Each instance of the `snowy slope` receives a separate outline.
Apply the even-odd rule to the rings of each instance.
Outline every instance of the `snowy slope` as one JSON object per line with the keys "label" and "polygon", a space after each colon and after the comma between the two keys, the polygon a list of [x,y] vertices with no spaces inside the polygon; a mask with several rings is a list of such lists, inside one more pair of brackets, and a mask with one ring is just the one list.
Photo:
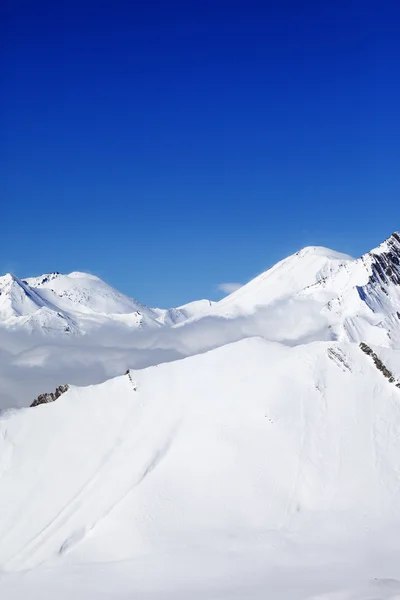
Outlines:
{"label": "snowy slope", "polygon": [[151,600],[266,600],[399,600],[400,588],[400,234],[394,234],[379,247],[357,259],[319,247],[309,247],[285,259],[220,302],[201,301],[168,310],[147,308],[91,275],[54,273],[25,281],[11,275],[0,278],[0,408],[30,404],[39,393],[53,391],[58,384],[73,384],[56,402],[31,408],[0,411],[0,598],[53,600],[109,598]]}
{"label": "snowy slope", "polygon": [[[366,339],[373,343],[396,348],[400,346],[400,235],[395,233],[377,248],[357,259],[320,247],[309,247],[285,259],[212,307],[209,313],[230,318],[255,314],[258,310],[268,315],[269,320],[283,323],[290,322],[295,314],[301,319],[310,319],[321,324],[312,339],[332,339],[358,342]],[[302,328],[298,339],[301,343],[308,338]]]}
{"label": "snowy slope", "polygon": [[192,318],[197,318],[209,314],[212,308],[217,303],[204,299],[202,300],[194,301],[178,307],[165,310],[166,309],[151,309],[157,314],[159,322],[168,325],[172,326]]}
{"label": "snowy slope", "polygon": [[218,304],[218,311],[225,311],[229,314],[236,311],[251,311],[260,306],[265,306],[294,296],[306,288],[326,278],[332,277],[342,266],[353,259],[347,255],[338,253],[323,247],[308,247],[279,262],[274,266],[222,300]]}
{"label": "snowy slope", "polygon": [[[48,561],[58,570],[73,565],[121,564],[119,582],[126,580],[125,597],[140,592],[141,578],[134,565],[148,555],[148,583],[155,597],[157,586],[149,573],[158,568],[160,553],[168,563],[174,555],[194,554],[204,581],[208,576],[200,561],[209,552],[220,555],[213,560],[223,570],[222,555],[248,552],[261,565],[277,563],[282,571],[296,556],[297,563],[318,564],[318,573],[328,579],[332,564],[341,560],[343,548],[370,543],[375,549],[387,543],[393,552],[399,551],[400,504],[398,496],[400,468],[400,389],[390,383],[356,344],[315,343],[294,348],[253,338],[180,361],[130,373],[97,386],[72,389],[52,404],[3,415],[0,421],[0,565],[4,573],[34,568]],[[9,582],[21,580],[3,578],[5,589],[16,590]],[[363,572],[365,583],[374,574]],[[75,591],[83,591],[81,578]],[[109,586],[116,585],[111,572]],[[400,576],[399,568],[391,577]]]}
{"label": "snowy slope", "polygon": [[23,326],[26,331],[39,330],[43,332],[54,332],[58,334],[66,332],[77,331],[77,328],[73,318],[62,312],[59,307],[44,298],[33,288],[29,286],[26,282],[11,274],[0,277],[0,322],[6,324],[12,328]]}
{"label": "snowy slope", "polygon": [[[66,275],[54,273],[24,280],[8,274],[0,279],[0,326],[34,330],[58,335],[63,332],[87,334],[106,327],[108,338],[115,328],[113,337],[117,340],[121,329],[185,326],[191,321],[212,317],[231,319],[253,317],[258,313],[267,314],[270,322],[290,322],[295,314],[298,321],[319,321],[318,331],[308,336],[306,327],[302,327],[298,336],[292,334],[291,343],[302,343],[311,339],[360,341],[366,339],[383,346],[398,347],[400,343],[400,319],[399,315],[400,289],[400,235],[395,233],[376,249],[358,259],[321,247],[308,247],[283,260],[219,302],[204,300],[169,309],[151,309],[117,291],[96,276],[77,272]],[[288,341],[288,336],[278,336],[273,331],[267,337],[281,341]]]}
{"label": "snowy slope", "polygon": [[103,327],[109,328],[115,324],[116,332],[122,326],[128,330],[139,327],[159,327],[158,314],[135,300],[122,294],[97,277],[89,274],[76,272],[65,275],[56,272],[22,280],[10,274],[0,278],[0,327],[48,336],[65,337],[61,334],[85,334]]}
{"label": "snowy slope", "polygon": [[45,303],[40,296],[17,277],[11,274],[6,274],[0,278],[0,320],[6,320],[21,316],[30,316],[45,305]]}
{"label": "snowy slope", "polygon": [[85,312],[120,314],[126,314],[138,312],[152,316],[151,310],[137,301],[122,294],[94,275],[78,272],[74,272],[67,275],[54,273],[34,278],[29,278],[25,280],[29,287],[39,291],[43,297],[68,310]]}
{"label": "snowy slope", "polygon": [[128,367],[141,368],[206,351],[245,338],[256,336],[293,346],[316,341],[361,341],[394,349],[400,347],[399,235],[394,234],[385,243],[357,260],[321,247],[307,248],[282,261],[220,302],[200,301],[167,310],[147,308],[115,290],[96,277],[79,273],[64,275],[55,273],[23,281],[13,276],[3,277],[0,298],[0,408],[29,405],[38,394],[52,390],[60,383],[83,385],[99,382],[124,372]]}
{"label": "snowy slope", "polygon": [[336,294],[327,307],[328,311],[340,316],[340,324],[337,328],[339,337],[357,341],[361,339],[367,339],[383,346],[400,347],[400,237],[399,233],[394,233],[391,237],[378,247],[351,264],[344,267],[331,282],[326,282],[327,287],[335,288]]}
{"label": "snowy slope", "polygon": [[108,336],[113,328],[117,339],[120,328],[129,331],[133,328],[169,326],[182,322],[192,317],[204,315],[213,303],[206,300],[196,301],[173,309],[152,309],[121,293],[96,276],[80,272],[74,272],[67,275],[55,272],[22,280],[13,275],[8,274],[0,278],[0,326],[48,335],[58,336],[63,333],[86,334],[106,327]]}

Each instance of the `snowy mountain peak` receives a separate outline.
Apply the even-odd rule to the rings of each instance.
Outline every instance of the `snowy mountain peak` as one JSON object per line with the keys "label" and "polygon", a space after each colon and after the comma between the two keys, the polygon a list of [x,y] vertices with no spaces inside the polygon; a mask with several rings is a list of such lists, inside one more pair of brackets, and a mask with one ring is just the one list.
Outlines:
{"label": "snowy mountain peak", "polygon": [[0,317],[2,320],[11,319],[21,316],[31,315],[39,309],[44,306],[44,303],[39,295],[14,274],[8,273],[0,278]]}
{"label": "snowy mountain peak", "polygon": [[344,254],[322,246],[307,246],[297,252],[294,256],[301,258],[312,255],[317,256],[321,256],[333,260],[342,260],[346,261],[351,260],[355,260],[350,255]]}
{"label": "snowy mountain peak", "polygon": [[98,277],[93,275],[81,272],[73,272],[67,275],[58,273],[49,274],[24,280],[30,287],[39,290],[41,295],[49,301],[63,309],[86,313],[115,314],[127,314],[140,312],[151,314],[149,309],[134,299],[124,295],[113,288]]}
{"label": "snowy mountain peak", "polygon": [[15,274],[11,273],[7,273],[2,276],[0,276],[0,287],[4,287],[8,285],[12,285],[13,283],[17,283],[18,285],[22,285],[23,283]]}
{"label": "snowy mountain peak", "polygon": [[[309,246],[282,260],[219,302],[199,301],[166,310],[157,308],[152,309],[121,293],[94,275],[76,271],[66,274],[55,272],[21,280],[14,275],[8,274],[0,278],[0,320],[7,325],[36,327],[43,331],[87,333],[104,326],[128,330],[139,327],[172,327],[200,320],[207,316],[227,318],[237,317],[246,318],[262,311],[269,316],[263,316],[263,335],[270,338],[298,343],[305,339],[346,339],[352,341],[367,341],[385,346],[400,346],[400,321],[398,317],[400,302],[400,234],[395,232],[377,248],[356,259],[348,255],[320,246]],[[310,323],[315,329],[310,338]]]}
{"label": "snowy mountain peak", "polygon": [[23,283],[32,287],[40,287],[40,286],[50,282],[57,278],[61,275],[58,271],[50,273],[44,274],[40,276],[35,277],[26,279],[23,280]]}
{"label": "snowy mountain peak", "polygon": [[369,274],[368,283],[371,286],[379,286],[383,293],[388,294],[387,286],[393,285],[400,286],[400,234],[395,232],[386,240],[375,249],[362,256],[360,260]]}
{"label": "snowy mountain peak", "polygon": [[254,330],[261,330],[266,338],[293,344],[316,340],[347,340],[353,342],[368,341],[382,346],[400,347],[400,235],[395,233],[376,249],[356,259],[348,255],[318,246],[307,247],[282,260],[213,306],[209,312],[221,317],[251,317],[258,322]]}
{"label": "snowy mountain peak", "polygon": [[391,283],[395,285],[400,285],[400,233],[393,233],[390,237],[377,248],[369,253],[372,259],[371,264],[372,276],[371,283],[374,281],[384,285]]}
{"label": "snowy mountain peak", "polygon": [[400,232],[395,232],[390,236],[382,243],[376,248],[371,251],[371,253],[375,254],[383,252],[391,252],[396,254],[400,256]]}
{"label": "snowy mountain peak", "polygon": [[75,271],[68,274],[68,277],[72,279],[82,279],[89,280],[100,281],[104,283],[100,278],[92,274],[87,273],[83,272]]}
{"label": "snowy mountain peak", "polygon": [[216,308],[217,312],[222,311],[226,314],[234,314],[241,313],[261,307],[269,306],[285,299],[292,298],[320,282],[332,278],[340,269],[344,265],[354,260],[351,256],[318,246],[309,246],[282,260],[219,302]]}

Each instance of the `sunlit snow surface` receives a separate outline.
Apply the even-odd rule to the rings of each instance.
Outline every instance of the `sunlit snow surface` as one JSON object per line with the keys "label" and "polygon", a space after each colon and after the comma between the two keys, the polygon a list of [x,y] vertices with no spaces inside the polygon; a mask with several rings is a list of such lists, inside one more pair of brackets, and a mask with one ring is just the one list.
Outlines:
{"label": "sunlit snow surface", "polygon": [[[13,276],[3,277],[0,308],[2,312],[0,376],[3,412],[0,418],[0,597],[8,599],[99,598],[182,599],[398,600],[400,596],[400,401],[399,286],[396,281],[398,239],[394,236],[374,252],[358,260],[321,248],[308,248],[283,261],[219,303],[201,302],[168,311],[143,307],[92,276],[76,273],[66,276],[52,275],[23,281]],[[72,387],[54,403],[15,410],[30,403],[37,394],[68,382]],[[364,340],[393,375],[390,381],[358,345]],[[69,332],[54,326],[57,311],[71,326]],[[38,315],[45,310],[51,325],[44,330]]]}

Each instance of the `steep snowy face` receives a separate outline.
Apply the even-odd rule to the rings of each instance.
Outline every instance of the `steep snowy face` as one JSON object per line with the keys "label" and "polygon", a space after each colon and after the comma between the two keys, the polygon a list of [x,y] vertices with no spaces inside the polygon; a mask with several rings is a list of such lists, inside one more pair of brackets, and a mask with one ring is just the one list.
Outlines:
{"label": "steep snowy face", "polygon": [[43,298],[39,292],[29,286],[26,282],[11,274],[0,277],[0,321],[7,327],[14,329],[18,329],[22,327],[25,332],[40,331],[44,333],[60,334],[73,332],[77,333],[78,329],[73,318],[62,312],[59,308],[48,302]]}
{"label": "steep snowy face", "polygon": [[372,273],[371,277],[374,283],[379,283],[387,286],[391,284],[396,286],[400,286],[400,233],[395,232],[395,233],[376,249],[372,251],[369,255],[371,258],[371,269]]}
{"label": "steep snowy face", "polygon": [[[306,248],[285,259],[212,307],[209,314],[231,317],[247,317],[259,313],[260,332],[264,336],[282,341],[289,341],[287,334],[279,336],[279,325],[283,333],[286,323],[293,323],[293,334],[290,338],[291,343],[301,343],[312,340],[342,339],[356,342],[366,340],[383,346],[400,347],[400,235],[395,233],[377,248],[357,259],[319,247]],[[306,334],[309,326],[310,335]],[[267,323],[273,325],[269,329]]]}
{"label": "steep snowy face", "polygon": [[388,289],[394,290],[400,286],[400,235],[395,233],[375,249],[369,252],[357,259],[343,265],[337,271],[331,278],[318,282],[321,287],[325,287],[329,289],[334,289],[339,293],[343,293],[350,288],[354,287],[375,288],[377,292],[382,293],[388,296]]}
{"label": "steep snowy face", "polygon": [[16,276],[12,274],[6,274],[0,278],[0,320],[7,320],[22,316],[28,316],[33,314],[46,304],[38,294]]}
{"label": "steep snowy face", "polygon": [[331,293],[332,297],[325,308],[325,313],[332,324],[332,330],[339,339],[347,339],[351,341],[359,341],[363,339],[384,346],[400,347],[400,237],[399,233],[394,233],[381,245],[352,263],[344,265],[333,278],[313,288],[312,293],[318,295],[322,288]]}
{"label": "steep snowy face", "polygon": [[342,266],[354,260],[349,256],[321,247],[308,247],[279,262],[274,266],[219,302],[215,306],[216,313],[229,315],[252,311],[258,307],[265,306],[294,297],[303,290],[319,282],[333,277]]}

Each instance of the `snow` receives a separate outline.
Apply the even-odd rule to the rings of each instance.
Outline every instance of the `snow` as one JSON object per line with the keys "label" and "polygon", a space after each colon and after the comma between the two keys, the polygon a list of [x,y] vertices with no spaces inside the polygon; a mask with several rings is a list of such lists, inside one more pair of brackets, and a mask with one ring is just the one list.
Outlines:
{"label": "snow", "polygon": [[[123,580],[121,596],[162,597],[165,589],[173,596],[173,582],[161,561],[177,570],[177,561],[189,562],[189,575],[178,575],[178,587],[192,584],[201,598],[201,588],[223,587],[220,597],[231,597],[231,565],[243,562],[233,580],[244,598],[253,584],[260,599],[272,575],[278,592],[286,586],[278,581],[293,570],[304,587],[304,599],[313,587],[324,591],[351,578],[346,563],[348,554],[353,562],[362,545],[373,546],[381,560],[380,570],[363,572],[363,560],[357,558],[360,581],[365,588],[386,569],[394,581],[400,574],[397,569],[384,563],[385,553],[399,551],[398,537],[400,514],[398,483],[400,471],[400,390],[389,383],[355,344],[315,343],[292,348],[254,337],[193,357],[129,373],[95,387],[72,388],[52,404],[5,414],[1,420],[0,561],[5,589],[15,591],[38,580],[42,597],[51,597],[54,578],[80,572],[84,582],[108,570],[106,589],[115,584],[113,564]],[[342,577],[335,585],[330,579],[334,562]],[[345,362],[332,360],[328,351],[333,348]],[[33,569],[23,580],[10,574]],[[161,583],[153,581],[152,570],[160,571]],[[136,572],[143,563],[148,577]],[[82,578],[74,582],[81,594]],[[374,598],[383,597],[377,584]],[[263,573],[265,562],[271,575]]]}
{"label": "snow", "polygon": [[[62,275],[54,273],[23,281],[12,278],[23,300],[16,306],[14,296],[6,292],[0,295],[0,301],[17,309],[0,322],[0,376],[2,383],[0,390],[0,407],[29,405],[39,393],[51,390],[61,382],[83,385],[100,382],[124,372],[128,367],[141,368],[202,352],[245,338],[260,335],[267,339],[291,345],[320,341],[350,341],[356,343],[366,340],[381,347],[396,348],[400,346],[400,286],[390,281],[383,282],[374,273],[375,256],[392,247],[394,261],[400,257],[400,246],[394,236],[377,249],[357,260],[322,247],[307,248],[284,260],[219,302],[203,300],[170,309],[150,309],[112,288],[95,276],[83,274]],[[398,268],[393,261],[391,269]]]}
{"label": "snow", "polygon": [[0,278],[0,319],[6,320],[16,316],[29,315],[33,314],[44,305],[40,297],[17,277],[11,274],[6,274]]}
{"label": "snow", "polygon": [[[399,241],[395,235],[359,260],[319,247],[309,247],[284,260],[219,302],[200,301],[173,309],[150,309],[116,291],[97,277],[83,273],[51,274],[25,280],[9,275],[0,279],[0,384],[0,596],[11,600],[67,598],[214,599],[394,600],[400,598],[400,485],[400,328]],[[68,382],[71,387],[53,403],[25,409],[37,395]],[[395,378],[391,382],[359,345],[365,341]]]}
{"label": "snow", "polygon": [[176,308],[172,308],[167,310],[158,308],[152,309],[157,315],[157,320],[161,323],[167,325],[174,325],[195,317],[203,316],[209,313],[212,306],[217,303],[204,299],[202,300],[194,301],[180,306]]}
{"label": "snow", "polygon": [[83,312],[93,312],[103,314],[126,314],[141,311],[151,316],[151,311],[137,301],[122,294],[97,277],[86,273],[73,272],[67,275],[53,274],[25,280],[28,285],[38,291],[43,297],[66,310],[70,309]]}
{"label": "snow", "polygon": [[290,297],[337,271],[340,267],[353,259],[347,255],[338,253],[322,247],[308,247],[281,261],[267,271],[263,273],[222,300],[218,304],[218,310],[253,310],[258,306],[265,306],[277,301]]}

